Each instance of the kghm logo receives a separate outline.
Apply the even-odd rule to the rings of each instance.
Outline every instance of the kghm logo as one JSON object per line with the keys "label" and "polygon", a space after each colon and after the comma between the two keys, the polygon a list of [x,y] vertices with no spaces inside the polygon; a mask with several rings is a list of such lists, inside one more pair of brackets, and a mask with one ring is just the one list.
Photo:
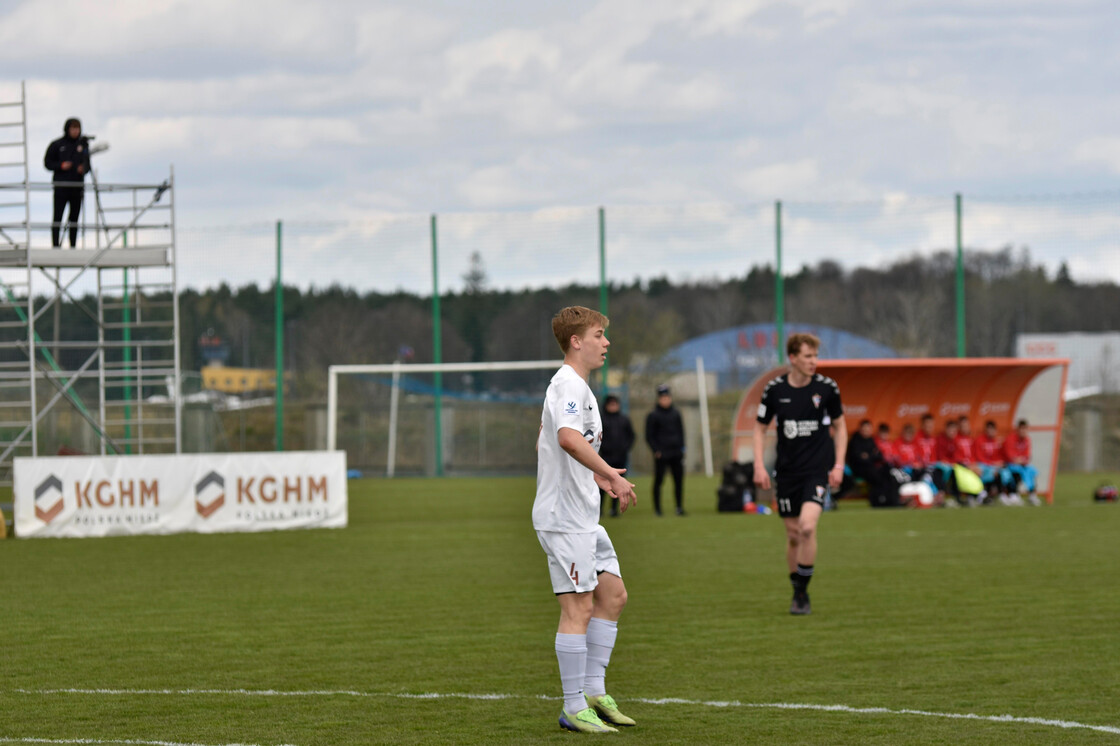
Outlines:
{"label": "kghm logo", "polygon": [[34,500],[36,517],[44,523],[50,523],[64,508],[62,483],[53,473],[36,487]]}
{"label": "kghm logo", "polygon": [[195,491],[195,501],[196,511],[202,518],[206,519],[224,505],[225,496],[224,491],[224,478],[215,471],[212,471],[196,484]]}

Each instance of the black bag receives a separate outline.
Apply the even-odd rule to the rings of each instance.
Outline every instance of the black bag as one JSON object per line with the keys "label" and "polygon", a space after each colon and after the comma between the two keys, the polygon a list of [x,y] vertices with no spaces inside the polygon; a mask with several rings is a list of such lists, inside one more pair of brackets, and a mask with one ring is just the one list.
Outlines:
{"label": "black bag", "polygon": [[722,512],[742,512],[745,502],[749,501],[753,492],[753,462],[742,463],[731,461],[724,465],[722,482],[717,491],[717,511]]}
{"label": "black bag", "polygon": [[867,479],[869,505],[874,508],[900,507],[901,503],[900,494],[900,487],[910,481],[909,476],[904,472],[881,463],[873,466],[874,474],[874,479]]}
{"label": "black bag", "polygon": [[718,512],[743,512],[744,500],[744,494],[742,489],[732,485],[722,485],[717,490],[717,508]]}
{"label": "black bag", "polygon": [[732,461],[724,465],[723,470],[723,485],[733,485],[750,490],[753,486],[753,462],[746,462],[744,463]]}
{"label": "black bag", "polygon": [[1093,498],[1095,502],[1117,502],[1120,497],[1120,492],[1115,485],[1103,483],[1095,490]]}

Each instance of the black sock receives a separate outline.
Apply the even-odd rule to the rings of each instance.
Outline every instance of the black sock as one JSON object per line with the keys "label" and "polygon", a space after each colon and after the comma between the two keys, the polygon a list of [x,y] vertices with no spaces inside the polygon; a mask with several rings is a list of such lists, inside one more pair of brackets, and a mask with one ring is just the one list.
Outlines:
{"label": "black sock", "polygon": [[798,564],[796,574],[800,579],[802,589],[807,589],[814,571],[814,565],[804,565]]}

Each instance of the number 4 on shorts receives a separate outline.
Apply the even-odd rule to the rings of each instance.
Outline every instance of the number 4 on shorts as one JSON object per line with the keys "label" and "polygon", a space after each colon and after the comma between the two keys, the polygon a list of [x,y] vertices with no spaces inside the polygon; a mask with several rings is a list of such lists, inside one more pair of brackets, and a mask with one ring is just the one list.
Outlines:
{"label": "number 4 on shorts", "polygon": [[577,585],[579,584],[579,575],[578,570],[576,570],[574,562],[571,563],[570,572],[569,571],[570,576]]}

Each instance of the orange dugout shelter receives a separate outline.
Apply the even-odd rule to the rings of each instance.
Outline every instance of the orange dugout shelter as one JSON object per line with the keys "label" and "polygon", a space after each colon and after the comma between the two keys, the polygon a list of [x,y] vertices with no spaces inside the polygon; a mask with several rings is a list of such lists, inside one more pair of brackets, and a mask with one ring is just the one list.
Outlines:
{"label": "orange dugout shelter", "polygon": [[[936,358],[926,359],[820,360],[817,372],[833,378],[839,386],[849,433],[854,433],[862,419],[888,423],[895,438],[907,422],[917,426],[925,413],[934,415],[939,433],[947,419],[967,415],[972,420],[974,432],[978,435],[987,420],[994,420],[1002,437],[1021,419],[1027,419],[1032,443],[1032,462],[1038,471],[1038,491],[1051,498],[1058,459],[1069,359],[969,358]],[[732,426],[732,458],[737,461],[753,461],[753,428],[762,391],[768,381],[788,370],[785,366],[769,370],[748,386],[739,403]],[[767,433],[767,462],[772,464],[774,441],[774,422]]]}

